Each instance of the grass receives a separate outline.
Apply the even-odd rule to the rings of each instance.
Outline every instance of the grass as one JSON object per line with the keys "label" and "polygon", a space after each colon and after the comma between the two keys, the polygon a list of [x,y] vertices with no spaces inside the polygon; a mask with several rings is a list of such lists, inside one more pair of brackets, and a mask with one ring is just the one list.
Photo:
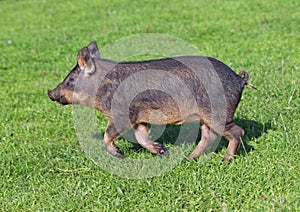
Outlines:
{"label": "grass", "polygon": [[[165,1],[78,1],[27,1],[14,1],[0,0],[1,24],[0,45],[1,50],[0,65],[0,111],[0,208],[4,211],[31,211],[44,210],[73,211],[158,211],[192,211],[196,210],[207,211],[294,211],[300,209],[299,150],[300,133],[299,122],[300,88],[299,55],[300,51],[299,2],[294,0],[236,1]],[[217,152],[212,154],[208,161],[190,162],[184,160],[164,175],[140,180],[122,178],[106,171],[96,165],[87,157],[78,143],[72,115],[72,106],[60,106],[50,101],[46,94],[47,90],[56,86],[75,64],[77,51],[91,41],[96,40],[100,48],[120,38],[141,33],[163,33],[178,37],[196,46],[206,55],[217,57],[235,70],[246,69],[250,74],[250,82],[259,88],[255,91],[246,88],[235,116],[236,120],[246,131],[244,142],[247,153],[241,147],[233,163],[229,166],[220,163],[226,148],[220,147]],[[155,157],[146,151],[130,149],[131,143],[121,138],[118,143],[128,157]],[[103,133],[107,119],[99,123],[99,133]]]}

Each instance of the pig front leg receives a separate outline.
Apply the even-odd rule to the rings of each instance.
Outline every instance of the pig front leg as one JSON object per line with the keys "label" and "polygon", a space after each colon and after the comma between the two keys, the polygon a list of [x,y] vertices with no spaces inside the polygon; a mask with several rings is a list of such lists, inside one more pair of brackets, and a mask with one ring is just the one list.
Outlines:
{"label": "pig front leg", "polygon": [[209,146],[218,138],[218,134],[211,130],[210,129],[207,125],[203,124],[201,127],[201,139],[197,146],[196,147],[193,151],[188,157],[188,160],[197,159],[207,148]]}
{"label": "pig front leg", "polygon": [[120,158],[124,158],[124,156],[117,146],[116,146],[114,142],[116,138],[120,135],[121,132],[118,132],[118,131],[115,127],[113,123],[114,122],[109,121],[109,122],[104,135],[104,143],[107,150],[112,156]]}
{"label": "pig front leg", "polygon": [[139,144],[143,147],[147,149],[151,152],[158,155],[168,155],[168,151],[166,147],[159,143],[151,141],[149,137],[149,130],[146,124],[138,124],[134,126],[134,134]]}

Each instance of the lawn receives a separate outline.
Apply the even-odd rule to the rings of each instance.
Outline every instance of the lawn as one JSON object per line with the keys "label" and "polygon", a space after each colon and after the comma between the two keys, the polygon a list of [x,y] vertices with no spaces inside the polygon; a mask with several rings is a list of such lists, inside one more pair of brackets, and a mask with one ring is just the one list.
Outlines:
{"label": "lawn", "polygon": [[[1,50],[0,65],[0,207],[2,211],[156,211],[293,211],[300,210],[300,155],[298,151],[300,147],[300,72],[299,68],[300,42],[300,2],[295,0],[235,1],[145,1],[91,1],[1,0],[0,5],[0,46]],[[218,58],[236,71],[247,70],[250,75],[250,82],[256,86],[257,90],[245,88],[243,96],[235,115],[236,122],[245,129],[244,146],[240,148],[233,162],[229,165],[220,162],[225,152],[226,140],[207,160],[191,161],[183,160],[161,175],[141,179],[127,178],[114,174],[92,161],[79,143],[72,113],[75,109],[71,106],[63,106],[53,102],[47,97],[47,90],[52,89],[67,75],[76,62],[77,51],[95,39],[100,49],[124,37],[146,33],[157,33],[166,34],[183,40],[194,46],[206,55]],[[128,158],[142,158],[155,159],[158,157],[138,147],[121,137],[117,143]],[[99,145],[108,120],[97,112]],[[151,55],[137,55],[135,59],[151,58]],[[103,53],[102,58],[113,59],[114,55]],[[176,134],[176,128],[171,127],[166,134]],[[169,142],[168,147],[173,148]]]}

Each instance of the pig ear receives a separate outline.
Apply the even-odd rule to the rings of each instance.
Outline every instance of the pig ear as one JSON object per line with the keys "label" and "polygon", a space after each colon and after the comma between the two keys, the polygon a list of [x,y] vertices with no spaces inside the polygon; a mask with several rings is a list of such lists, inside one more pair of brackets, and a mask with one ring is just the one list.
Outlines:
{"label": "pig ear", "polygon": [[91,42],[87,47],[89,52],[89,53],[92,58],[100,58],[100,55],[96,41]]}
{"label": "pig ear", "polygon": [[88,50],[88,48],[84,47],[86,48],[81,49],[78,54],[77,58],[78,60],[78,64],[81,70],[82,70],[87,74],[93,74],[95,71],[95,65],[92,59]]}

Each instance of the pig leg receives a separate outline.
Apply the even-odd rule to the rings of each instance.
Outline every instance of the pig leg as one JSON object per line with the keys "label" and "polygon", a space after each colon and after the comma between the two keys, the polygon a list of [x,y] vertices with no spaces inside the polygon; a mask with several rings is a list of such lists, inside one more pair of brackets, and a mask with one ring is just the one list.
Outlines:
{"label": "pig leg", "polygon": [[155,154],[162,155],[168,155],[168,151],[166,147],[159,143],[151,141],[149,137],[149,130],[146,124],[136,124],[134,128],[134,134],[139,144],[143,147],[147,149],[151,152]]}
{"label": "pig leg", "polygon": [[201,139],[197,146],[196,147],[193,151],[188,157],[188,160],[197,159],[207,148],[209,146],[218,138],[218,134],[210,129],[207,125],[203,124],[201,127]]}
{"label": "pig leg", "polygon": [[224,136],[229,142],[226,152],[226,153],[223,159],[224,162],[230,163],[236,153],[237,150],[241,142],[241,140],[244,134],[244,130],[233,122],[231,122],[225,126],[225,129]]}
{"label": "pig leg", "polygon": [[122,153],[119,149],[115,144],[114,142],[116,138],[120,135],[120,131],[119,133],[112,122],[109,122],[106,130],[104,136],[104,140],[105,146],[107,150],[112,156],[120,158],[124,158],[123,154]]}

